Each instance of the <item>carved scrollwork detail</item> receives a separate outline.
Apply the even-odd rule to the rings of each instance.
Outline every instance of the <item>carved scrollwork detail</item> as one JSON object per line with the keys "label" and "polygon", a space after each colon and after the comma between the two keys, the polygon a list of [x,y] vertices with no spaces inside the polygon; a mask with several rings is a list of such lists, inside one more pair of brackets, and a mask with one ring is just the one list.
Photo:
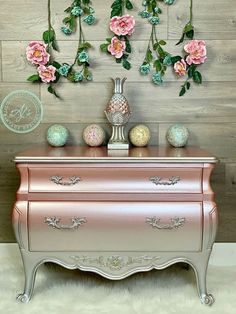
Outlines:
{"label": "carved scrollwork detail", "polygon": [[67,225],[59,224],[61,219],[56,217],[45,217],[45,221],[44,222],[49,225],[48,226],[53,228],[56,229],[66,230],[77,229],[83,224],[87,222],[86,218],[78,218],[80,217],[71,218],[72,225]]}
{"label": "carved scrollwork detail", "polygon": [[162,181],[162,177],[158,176],[152,176],[154,177],[150,177],[149,180],[156,185],[174,185],[176,184],[181,180],[179,176],[173,176],[169,178],[169,181]]}
{"label": "carved scrollwork detail", "polygon": [[77,176],[73,176],[69,178],[69,181],[63,181],[62,182],[63,178],[62,176],[52,176],[51,178],[50,176],[50,181],[51,181],[58,185],[67,186],[71,186],[76,184],[81,181],[81,178]]}
{"label": "carved scrollwork detail", "polygon": [[79,264],[77,265],[84,265],[86,264],[91,267],[92,263],[105,268],[109,268],[111,270],[118,271],[124,268],[126,268],[134,264],[141,264],[145,262],[150,262],[154,263],[156,261],[160,259],[161,258],[157,256],[153,256],[155,257],[145,255],[143,256],[137,256],[133,257],[131,256],[125,257],[117,255],[113,255],[115,256],[110,256],[106,257],[102,256],[97,257],[81,256],[69,256]]}
{"label": "carved scrollwork detail", "polygon": [[170,230],[174,229],[178,229],[178,228],[183,226],[186,220],[187,219],[178,217],[172,218],[170,219],[171,223],[169,224],[162,224],[160,223],[161,219],[154,216],[155,217],[148,217],[146,218],[146,222],[154,228],[160,229],[166,229]]}

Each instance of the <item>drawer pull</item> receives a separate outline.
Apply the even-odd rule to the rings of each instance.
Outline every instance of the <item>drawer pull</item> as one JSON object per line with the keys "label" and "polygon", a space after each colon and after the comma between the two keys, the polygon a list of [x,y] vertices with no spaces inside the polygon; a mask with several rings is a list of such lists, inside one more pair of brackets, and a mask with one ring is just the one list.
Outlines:
{"label": "drawer pull", "polygon": [[173,176],[169,178],[169,181],[162,181],[161,182],[162,178],[158,176],[152,176],[154,177],[150,177],[149,180],[156,185],[173,185],[177,184],[180,180],[180,177],[178,176]]}
{"label": "drawer pull", "polygon": [[161,219],[156,217],[147,217],[146,220],[146,222],[154,228],[161,229],[169,229],[167,230],[177,229],[182,226],[183,226],[186,220],[185,218],[180,218],[178,217],[169,219],[171,220],[171,223],[169,224],[162,224],[160,223]]}
{"label": "drawer pull", "polygon": [[51,178],[50,176],[50,181],[54,182],[56,184],[65,186],[69,186],[77,184],[81,179],[79,178],[81,177],[74,176],[70,177],[68,182],[66,181],[63,182],[63,177],[59,176],[52,176]]}
{"label": "drawer pull", "polygon": [[88,221],[84,218],[77,218],[79,217],[71,218],[72,225],[67,225],[59,224],[61,219],[56,217],[46,217],[44,222],[50,227],[58,229],[65,230],[77,229],[83,224],[87,222]]}

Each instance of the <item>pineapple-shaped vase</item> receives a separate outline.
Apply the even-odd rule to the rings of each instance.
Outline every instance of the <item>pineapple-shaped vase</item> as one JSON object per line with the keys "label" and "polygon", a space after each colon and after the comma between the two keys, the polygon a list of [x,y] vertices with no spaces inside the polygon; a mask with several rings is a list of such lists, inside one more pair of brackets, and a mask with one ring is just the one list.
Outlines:
{"label": "pineapple-shaped vase", "polygon": [[128,121],[130,117],[131,113],[127,99],[123,96],[123,86],[126,78],[121,79],[119,78],[114,79],[111,80],[114,82],[114,94],[108,104],[105,111],[106,116],[108,120],[112,126],[112,135],[108,143],[108,149],[129,149],[129,144],[124,135],[124,126]]}

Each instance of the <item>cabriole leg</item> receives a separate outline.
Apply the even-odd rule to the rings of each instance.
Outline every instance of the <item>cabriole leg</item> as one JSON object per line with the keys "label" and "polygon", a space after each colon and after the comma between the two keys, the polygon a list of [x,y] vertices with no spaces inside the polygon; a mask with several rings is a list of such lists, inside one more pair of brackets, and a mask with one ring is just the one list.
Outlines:
{"label": "cabriole leg", "polygon": [[18,295],[17,298],[18,301],[25,303],[29,302],[33,293],[34,286],[36,273],[37,269],[39,264],[34,261],[34,262],[28,257],[22,255],[24,267],[25,277],[25,282],[24,291],[23,293]]}
{"label": "cabriole leg", "polygon": [[193,264],[197,280],[198,293],[201,301],[204,304],[210,306],[214,303],[214,298],[212,294],[208,294],[207,292],[206,283],[206,275],[208,263],[208,260],[206,264],[205,260],[201,263],[200,261]]}

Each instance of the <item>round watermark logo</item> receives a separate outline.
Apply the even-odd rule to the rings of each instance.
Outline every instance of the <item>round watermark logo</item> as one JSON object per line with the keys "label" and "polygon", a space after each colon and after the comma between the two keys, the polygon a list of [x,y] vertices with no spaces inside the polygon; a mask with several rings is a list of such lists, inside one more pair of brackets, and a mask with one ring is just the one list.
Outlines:
{"label": "round watermark logo", "polygon": [[1,104],[0,113],[1,119],[4,125],[10,130],[17,133],[27,133],[35,129],[40,123],[42,119],[43,115],[43,111],[42,104],[39,98],[33,93],[26,90],[16,90],[7,95],[4,99]]}

